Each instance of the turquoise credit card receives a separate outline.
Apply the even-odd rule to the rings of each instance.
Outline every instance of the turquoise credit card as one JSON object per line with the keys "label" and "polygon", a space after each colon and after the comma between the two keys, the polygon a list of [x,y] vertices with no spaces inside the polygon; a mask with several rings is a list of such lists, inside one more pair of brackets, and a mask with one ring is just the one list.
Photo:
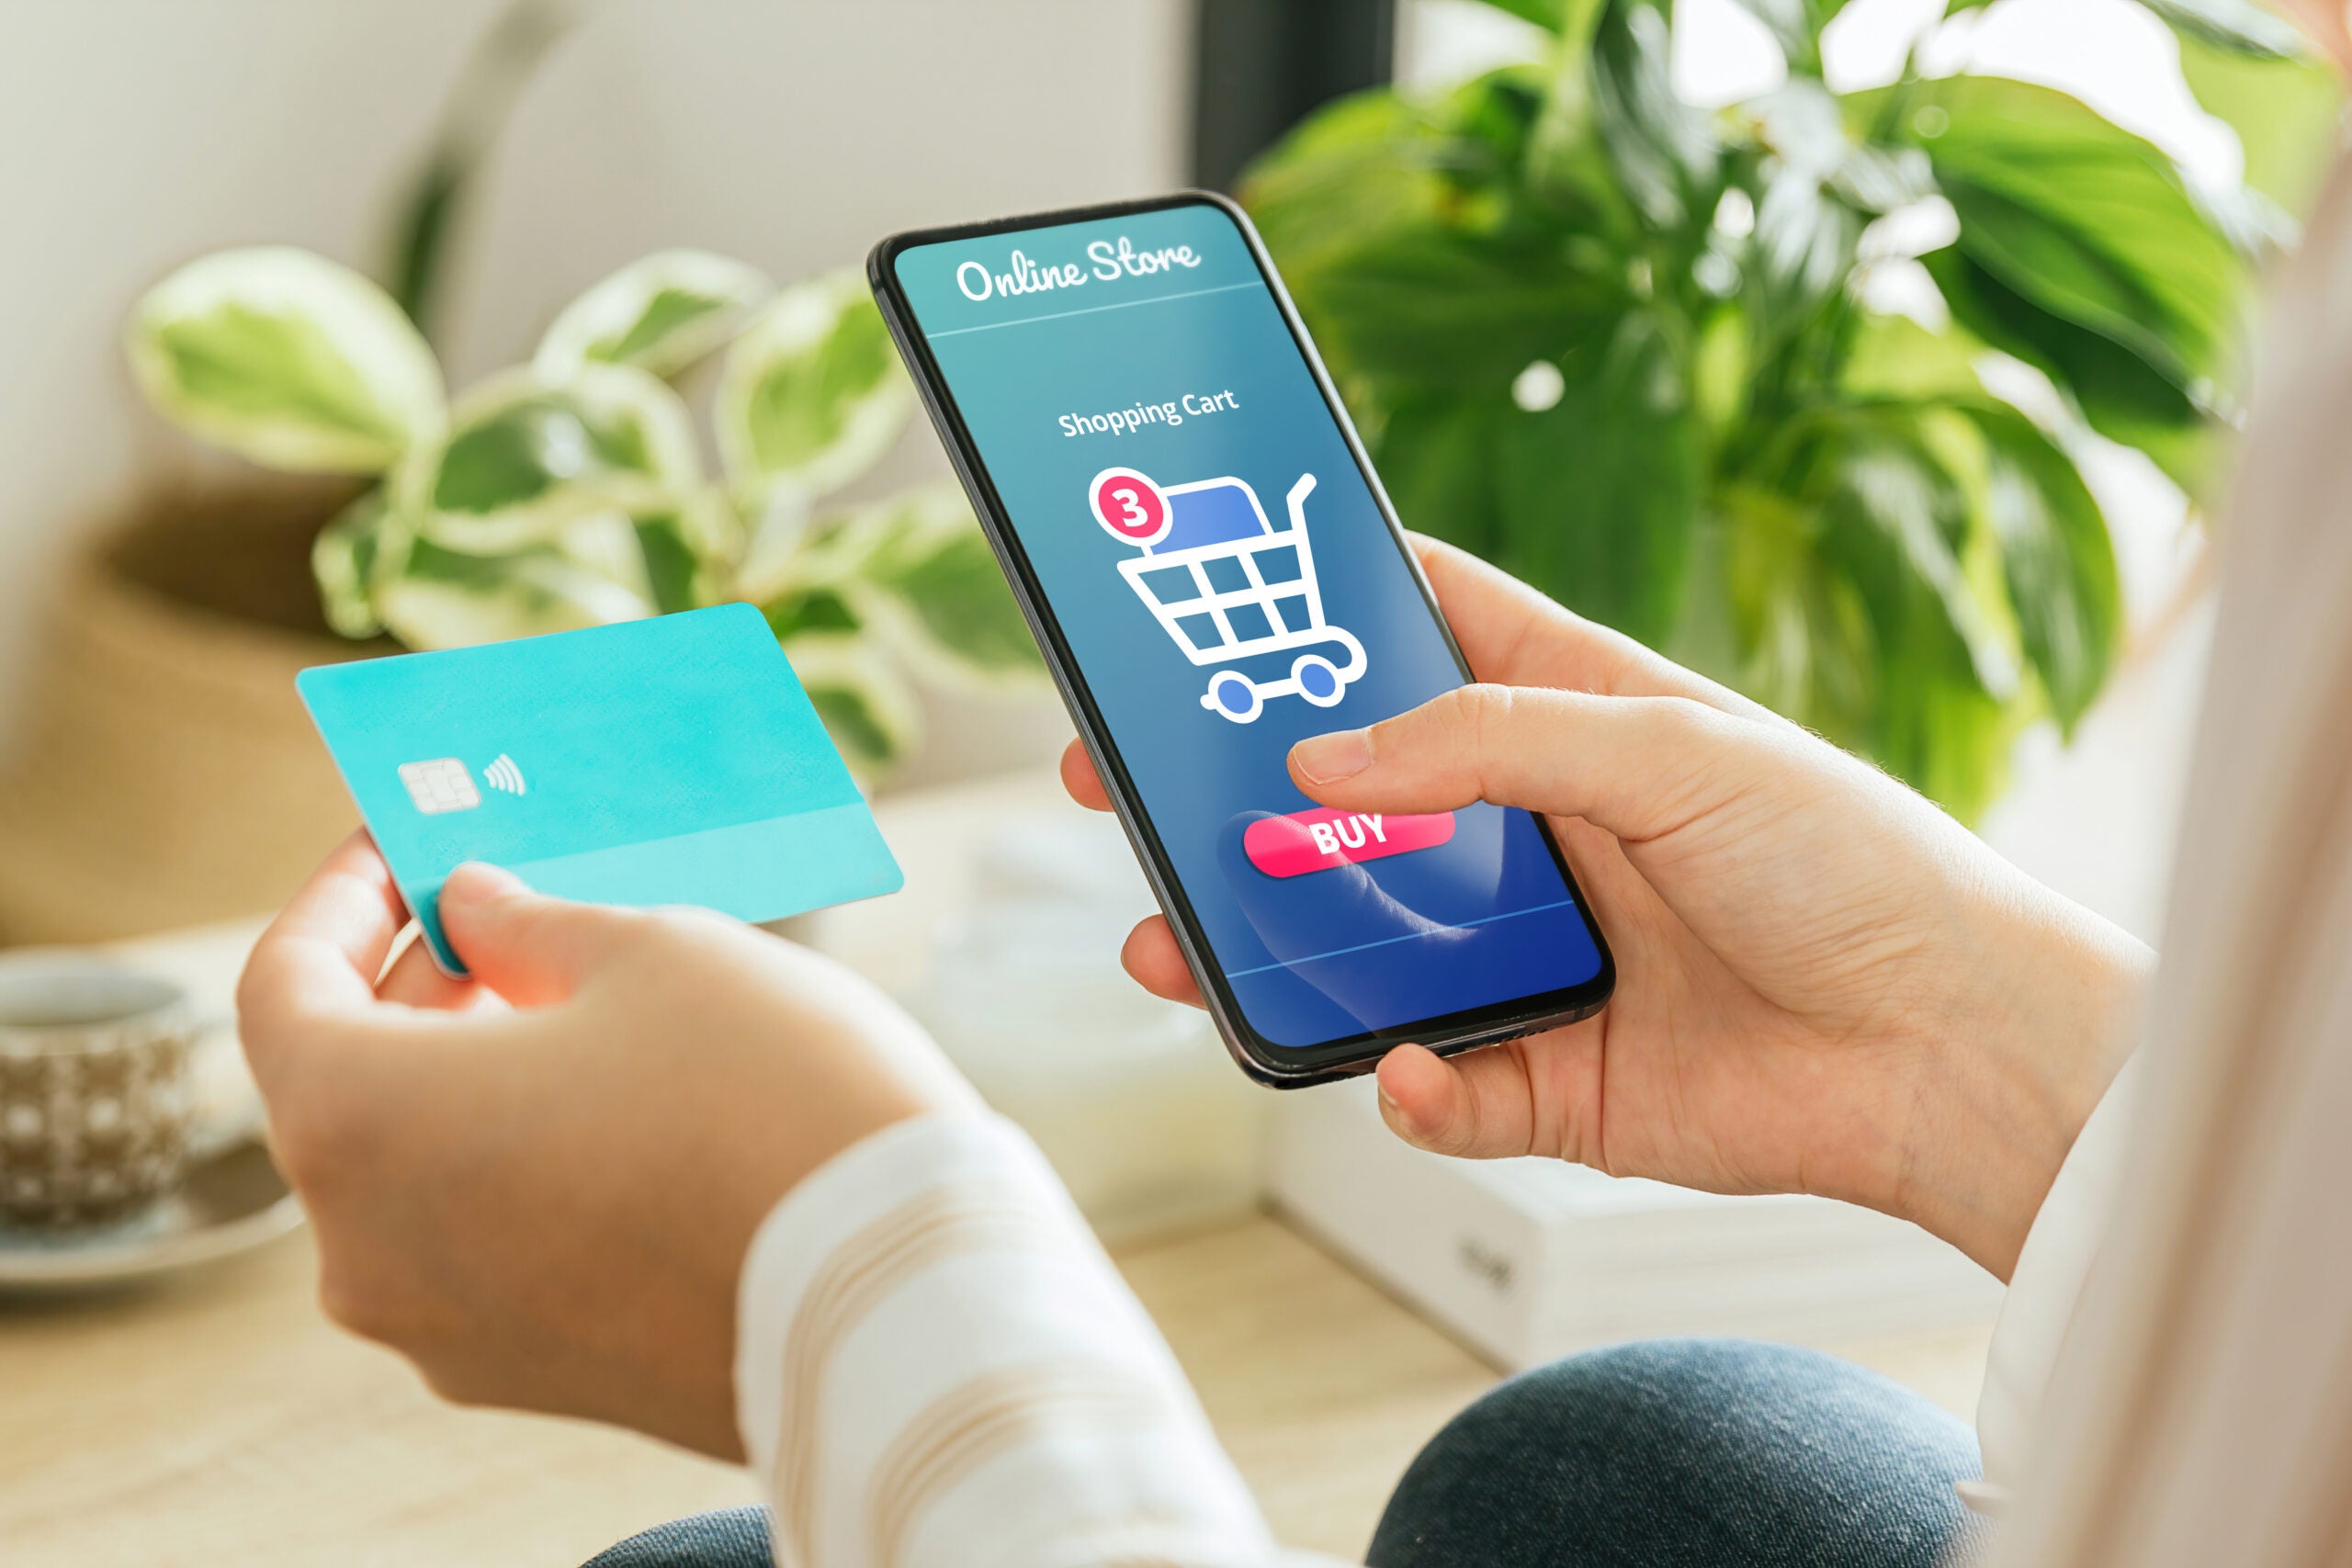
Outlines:
{"label": "turquoise credit card", "polygon": [[447,874],[468,859],[502,864],[543,893],[628,906],[698,905],[757,922],[898,890],[903,877],[837,750],[758,610],[737,604],[478,647],[342,663],[302,671],[296,684],[439,964],[453,975],[465,972],[440,931],[436,897]]}

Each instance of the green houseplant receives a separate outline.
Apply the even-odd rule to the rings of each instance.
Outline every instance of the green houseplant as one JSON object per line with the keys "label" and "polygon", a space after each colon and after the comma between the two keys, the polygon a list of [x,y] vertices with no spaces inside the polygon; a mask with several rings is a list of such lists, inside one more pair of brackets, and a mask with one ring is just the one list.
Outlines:
{"label": "green houseplant", "polygon": [[[1037,667],[1034,646],[972,516],[954,483],[924,485],[871,504],[828,508],[827,499],[865,472],[904,430],[914,397],[861,278],[842,272],[775,291],[749,266],[703,252],[659,252],[604,279],[557,315],[529,364],[493,376],[451,400],[426,342],[385,290],[352,270],[305,251],[266,247],[220,253],[192,263],[154,287],[133,310],[126,343],[139,383],[160,411],[204,438],[271,468],[361,476],[368,487],[319,532],[311,560],[330,626],[351,638],[388,633],[411,649],[447,648],[740,600],[760,606],[844,753],[869,777],[903,757],[916,741],[920,714],[907,677],[983,682],[1019,680]],[[671,381],[723,349],[712,414],[718,472],[707,475],[687,402]]]}
{"label": "green houseplant", "polygon": [[[1820,38],[1842,0],[1744,0],[1785,55],[1786,85],[1758,100],[1711,112],[1678,99],[1668,77],[1671,0],[1495,0],[1551,34],[1544,63],[1498,70],[1430,99],[1383,90],[1340,101],[1306,123],[1250,172],[1241,190],[1325,350],[1405,521],[1498,561],[1576,608],[1678,654],[1909,779],[1965,818],[1989,802],[2018,730],[2045,714],[2071,729],[2108,677],[2120,636],[2117,572],[2103,513],[2074,461],[2088,431],[2141,449],[2195,493],[2211,466],[2212,427],[2232,413],[2231,370],[2249,258],[2290,231],[2339,93],[2290,29],[2243,0],[2148,0],[2179,31],[2188,80],[2245,140],[2249,189],[2224,199],[2196,191],[2163,152],[2053,89],[1987,76],[1924,77],[1914,58],[1893,85],[1838,96],[1823,84]],[[1988,355],[2038,369],[2057,393],[2032,415],[1987,389]],[[1874,304],[1873,274],[1924,266],[1941,305],[1912,314]]]}

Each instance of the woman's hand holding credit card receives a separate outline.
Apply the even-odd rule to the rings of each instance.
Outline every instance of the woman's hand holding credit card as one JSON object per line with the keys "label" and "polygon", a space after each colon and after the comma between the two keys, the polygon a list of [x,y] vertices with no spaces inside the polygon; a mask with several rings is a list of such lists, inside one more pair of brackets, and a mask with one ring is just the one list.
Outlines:
{"label": "woman's hand holding credit card", "polygon": [[304,671],[297,684],[435,960],[452,976],[466,972],[437,916],[441,883],[465,861],[493,862],[545,894],[635,907],[693,904],[757,922],[898,890],[903,879],[853,778],[758,610],[736,604],[492,645],[323,666]]}

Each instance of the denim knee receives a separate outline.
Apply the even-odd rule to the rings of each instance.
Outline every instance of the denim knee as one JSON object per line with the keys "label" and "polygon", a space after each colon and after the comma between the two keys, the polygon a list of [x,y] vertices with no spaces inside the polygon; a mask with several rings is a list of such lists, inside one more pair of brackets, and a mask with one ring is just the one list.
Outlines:
{"label": "denim knee", "polygon": [[1972,1525],[1951,1483],[1978,1474],[1976,1441],[1966,1425],[1885,1378],[1817,1351],[1735,1340],[1670,1340],[1625,1345],[1573,1357],[1508,1381],[1465,1410],[1428,1444],[1402,1479],[1377,1529],[1368,1561],[1378,1568],[1495,1568],[1555,1564],[1667,1568],[1804,1564],[1827,1568],[1931,1568]]}
{"label": "denim knee", "polygon": [[620,1542],[597,1554],[584,1568],[774,1568],[768,1517],[765,1508],[747,1506],[704,1513],[662,1524]]}

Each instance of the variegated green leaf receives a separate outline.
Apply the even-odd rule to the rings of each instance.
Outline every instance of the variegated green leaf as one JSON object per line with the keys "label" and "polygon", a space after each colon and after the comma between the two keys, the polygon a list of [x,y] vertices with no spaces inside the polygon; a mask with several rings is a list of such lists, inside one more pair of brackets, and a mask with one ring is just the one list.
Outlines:
{"label": "variegated green leaf", "polygon": [[444,426],[445,400],[441,374],[422,337],[380,288],[347,268],[304,250],[269,247],[220,252],[183,267],[148,292],[133,310],[125,339],[131,366],[143,392],[168,416],[206,438],[259,463],[297,470],[377,474],[391,467],[410,449],[434,441]]}
{"label": "variegated green leaf", "polygon": [[371,487],[332,518],[312,542],[311,563],[326,621],[338,635],[356,639],[377,636],[384,629],[374,607],[371,582],[385,537],[388,508],[381,487]]}
{"label": "variegated green leaf", "polygon": [[676,514],[663,513],[634,520],[634,532],[650,599],[657,613],[665,614],[695,608],[709,602],[702,565],[682,538]]}
{"label": "variegated green leaf", "polygon": [[810,586],[788,589],[758,605],[780,643],[808,633],[848,636],[864,634],[868,628],[859,614],[838,591],[831,587]]}
{"label": "variegated green leaf", "polygon": [[424,536],[450,547],[480,555],[505,554],[552,537],[575,518],[601,512],[636,513],[668,508],[695,487],[698,468],[688,412],[676,392],[653,375],[628,366],[591,364],[562,384],[548,384],[526,368],[497,375],[458,400],[447,442],[420,452],[397,476],[395,502],[417,517]]}
{"label": "variegated green leaf", "polygon": [[739,331],[771,287],[765,276],[746,265],[705,251],[673,250],[649,254],[594,285],[568,306],[549,327],[533,362],[542,379],[560,383],[588,363],[624,363],[662,377],[673,376],[719,346]]}
{"label": "variegated green leaf", "polygon": [[816,496],[838,488],[868,468],[897,440],[913,407],[913,391],[864,281],[857,273],[845,271],[786,288],[769,303],[729,351],[716,412],[718,446],[731,480],[747,496],[785,485]]}
{"label": "variegated green leaf", "polygon": [[905,759],[921,739],[921,710],[912,689],[869,638],[845,634],[808,633],[786,638],[782,646],[823,723],[854,772],[869,777]]}
{"label": "variegated green leaf", "polygon": [[748,514],[745,538],[736,576],[737,594],[757,603],[786,592],[801,574],[805,564],[803,547],[808,543],[810,521],[808,497],[793,487],[779,486],[756,498],[756,509]]}
{"label": "variegated green leaf", "polygon": [[641,618],[652,611],[643,596],[550,548],[511,557],[474,557],[420,539],[411,550],[401,572],[379,586],[375,602],[385,626],[409,648],[423,649],[460,647]]}
{"label": "variegated green leaf", "polygon": [[742,554],[741,525],[727,497],[706,486],[669,509],[639,515],[633,520],[639,552],[655,605],[662,613],[707,605],[742,595],[734,586],[736,567]]}
{"label": "variegated green leaf", "polygon": [[601,512],[581,517],[565,525],[548,543],[554,555],[625,590],[641,603],[650,607],[656,600],[635,519],[623,512]]}
{"label": "variegated green leaf", "polygon": [[840,591],[868,622],[881,629],[922,675],[962,682],[1035,678],[1044,670],[1032,635],[961,490],[953,481],[919,488],[856,515],[840,530],[844,555],[855,550],[854,568],[839,576]]}

